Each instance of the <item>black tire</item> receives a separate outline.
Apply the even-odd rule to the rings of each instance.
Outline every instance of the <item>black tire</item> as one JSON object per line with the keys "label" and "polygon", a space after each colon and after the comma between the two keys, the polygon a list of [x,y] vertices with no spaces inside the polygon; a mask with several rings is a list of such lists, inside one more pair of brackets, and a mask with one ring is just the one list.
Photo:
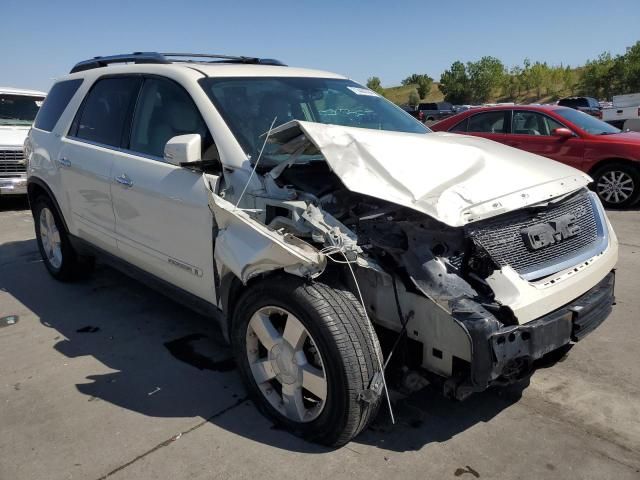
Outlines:
{"label": "black tire", "polygon": [[[266,416],[295,434],[307,440],[331,446],[341,446],[364,430],[379,411],[380,398],[370,403],[360,399],[360,393],[369,387],[374,374],[379,370],[376,355],[382,355],[376,334],[370,331],[361,305],[350,291],[340,288],[334,288],[319,282],[308,283],[297,277],[287,276],[266,279],[249,287],[241,296],[237,302],[232,321],[232,345],[237,364],[244,382],[258,409]],[[307,423],[293,421],[276,410],[261,391],[251,371],[247,350],[247,331],[252,315],[267,305],[290,311],[304,326],[315,343],[322,359],[327,385],[327,397],[322,410],[318,417]]]}
{"label": "black tire", "polygon": [[[617,208],[621,209],[630,207],[636,203],[640,197],[640,168],[634,166],[626,163],[618,162],[610,163],[596,170],[593,175],[594,181],[592,188],[598,195],[603,204],[607,208]],[[612,192],[605,189],[606,185],[611,182],[611,176],[617,176],[621,174],[625,175],[623,181],[627,183],[621,186],[625,188],[632,186],[632,191],[625,190],[623,193],[627,197],[623,199],[621,194],[616,200],[616,195]]]}
{"label": "black tire", "polygon": [[[79,256],[73,248],[71,244],[63,223],[53,203],[49,197],[45,196],[38,196],[32,206],[37,244],[45,266],[51,275],[58,280],[63,281],[71,281],[85,276],[93,269],[93,258]],[[50,257],[44,249],[40,218],[46,208],[51,214],[60,239],[60,245],[61,261],[57,265]]]}

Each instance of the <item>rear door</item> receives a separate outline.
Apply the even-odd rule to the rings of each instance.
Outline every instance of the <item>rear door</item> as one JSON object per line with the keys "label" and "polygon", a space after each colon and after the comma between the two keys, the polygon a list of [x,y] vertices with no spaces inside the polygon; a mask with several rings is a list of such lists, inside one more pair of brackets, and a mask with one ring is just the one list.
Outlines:
{"label": "rear door", "polygon": [[155,76],[145,78],[133,116],[130,135],[126,148],[115,157],[111,173],[112,180],[111,190],[119,256],[148,272],[195,295],[214,303],[213,251],[214,229],[212,214],[208,207],[208,193],[202,173],[164,162],[163,155],[166,142],[174,136],[193,133],[201,134],[203,149],[203,159],[209,160],[218,156],[211,135],[195,104],[185,89],[170,79]]}
{"label": "rear door", "polygon": [[104,77],[96,81],[89,91],[77,113],[67,136],[63,136],[61,140],[62,145],[56,159],[60,169],[62,189],[66,194],[78,236],[108,251],[114,252],[116,248],[115,233],[115,219],[111,201],[111,169],[122,143],[123,135],[128,131],[131,112],[135,103],[142,80],[139,76],[122,76],[118,77]]}
{"label": "rear door", "polygon": [[556,128],[568,128],[549,116],[539,112],[526,110],[513,110],[508,143],[517,148],[553,159],[580,169],[584,154],[584,147],[582,139],[577,135],[571,138],[563,137],[552,134]]}

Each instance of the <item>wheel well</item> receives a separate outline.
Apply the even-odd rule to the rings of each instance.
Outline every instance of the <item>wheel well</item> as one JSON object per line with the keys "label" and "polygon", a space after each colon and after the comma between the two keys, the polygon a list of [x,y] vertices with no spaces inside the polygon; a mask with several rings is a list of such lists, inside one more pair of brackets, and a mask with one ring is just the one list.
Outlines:
{"label": "wheel well", "polygon": [[589,170],[588,174],[593,177],[597,171],[609,165],[616,164],[624,164],[628,166],[632,167],[640,171],[640,165],[636,162],[630,160],[619,158],[613,158],[607,159],[602,160],[597,163]]}
{"label": "wheel well", "polygon": [[27,194],[30,205],[32,205],[37,197],[42,195],[49,196],[47,191],[43,187],[38,184],[34,183],[29,183],[27,189]]}
{"label": "wheel well", "polygon": [[245,284],[237,277],[233,273],[229,272],[226,278],[223,278],[220,285],[221,293],[222,308],[226,319],[226,334],[230,337],[233,318],[235,308],[241,295],[248,289],[268,278],[282,277],[288,274],[280,270],[275,270],[252,278]]}
{"label": "wheel well", "polygon": [[30,179],[27,186],[27,195],[33,214],[33,205],[35,201],[39,196],[43,196],[49,198],[53,204],[64,226],[65,230],[68,234],[69,230],[65,218],[55,197],[49,188],[43,181],[36,178],[37,179]]}

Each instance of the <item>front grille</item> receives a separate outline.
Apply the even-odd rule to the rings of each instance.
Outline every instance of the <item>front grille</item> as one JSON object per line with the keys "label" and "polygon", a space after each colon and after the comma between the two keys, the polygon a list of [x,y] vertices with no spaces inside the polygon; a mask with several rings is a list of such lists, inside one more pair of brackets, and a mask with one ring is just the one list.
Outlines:
{"label": "front grille", "polygon": [[[493,260],[501,267],[509,265],[520,274],[529,274],[573,258],[595,247],[602,235],[602,229],[598,227],[599,212],[595,210],[589,194],[586,190],[556,204],[551,204],[543,209],[524,209],[499,216],[489,220],[472,224],[467,227],[467,233],[473,240],[475,244],[486,251]],[[577,235],[536,250],[530,250],[526,245],[521,232],[525,228],[538,224],[550,222],[566,214],[575,215],[575,225],[580,227]]]}
{"label": "front grille", "polygon": [[7,176],[18,176],[21,174],[26,172],[26,166],[24,162],[24,152],[21,150],[0,150],[0,175]]}

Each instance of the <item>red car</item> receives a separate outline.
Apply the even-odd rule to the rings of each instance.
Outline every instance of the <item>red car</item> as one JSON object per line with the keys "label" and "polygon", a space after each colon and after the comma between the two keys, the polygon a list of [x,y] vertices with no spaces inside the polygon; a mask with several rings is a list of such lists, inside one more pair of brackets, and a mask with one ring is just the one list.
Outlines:
{"label": "red car", "polygon": [[432,125],[431,130],[466,134],[483,137],[562,162],[588,173],[594,180],[593,187],[605,206],[622,208],[634,205],[640,196],[640,132],[624,132],[600,120],[574,109],[558,106],[503,106],[471,109]]}

